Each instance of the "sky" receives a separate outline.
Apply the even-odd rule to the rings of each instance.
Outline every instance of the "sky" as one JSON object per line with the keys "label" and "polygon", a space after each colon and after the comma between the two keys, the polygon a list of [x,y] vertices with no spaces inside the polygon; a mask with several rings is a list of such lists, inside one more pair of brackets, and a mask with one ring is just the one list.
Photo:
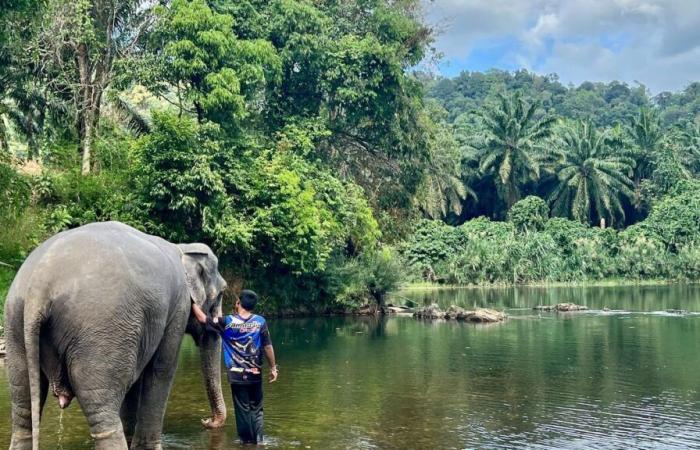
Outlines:
{"label": "sky", "polygon": [[514,70],[522,68],[542,74],[557,73],[563,83],[579,84],[583,81],[624,81],[631,84],[642,83],[653,93],[681,90],[693,81],[700,81],[700,0],[423,0],[426,18],[437,34],[434,46],[444,56],[434,69],[444,76],[454,76],[463,70],[482,71],[492,68]]}

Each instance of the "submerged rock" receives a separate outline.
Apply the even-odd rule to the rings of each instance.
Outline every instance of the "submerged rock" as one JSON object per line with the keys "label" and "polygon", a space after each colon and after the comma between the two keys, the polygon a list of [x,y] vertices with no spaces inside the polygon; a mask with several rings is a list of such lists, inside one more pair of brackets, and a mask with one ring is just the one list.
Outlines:
{"label": "submerged rock", "polygon": [[572,303],[561,303],[554,305],[540,305],[533,308],[533,309],[541,311],[552,311],[563,312],[581,311],[589,309],[585,306],[579,305]]}

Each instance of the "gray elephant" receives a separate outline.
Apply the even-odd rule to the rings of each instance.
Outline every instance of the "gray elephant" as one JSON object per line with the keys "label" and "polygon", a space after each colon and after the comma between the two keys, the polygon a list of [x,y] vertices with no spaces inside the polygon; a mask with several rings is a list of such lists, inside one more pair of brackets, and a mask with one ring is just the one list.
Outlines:
{"label": "gray elephant", "polygon": [[192,335],[200,348],[203,373],[213,417],[204,423],[210,427],[222,426],[226,418],[226,410],[221,390],[220,371],[220,344],[218,337],[206,332],[191,316],[191,300],[208,312],[218,313],[226,283],[218,271],[218,259],[205,244],[174,244],[117,222],[90,224],[54,235],[32,252],[19,270],[9,290],[5,307],[8,376],[11,390],[13,428],[10,449],[38,449],[40,415],[50,389],[61,407],[66,407],[75,395],[87,418],[96,449],[161,449],[160,440],[165,409],[176,367],[182,338],[186,332]]}

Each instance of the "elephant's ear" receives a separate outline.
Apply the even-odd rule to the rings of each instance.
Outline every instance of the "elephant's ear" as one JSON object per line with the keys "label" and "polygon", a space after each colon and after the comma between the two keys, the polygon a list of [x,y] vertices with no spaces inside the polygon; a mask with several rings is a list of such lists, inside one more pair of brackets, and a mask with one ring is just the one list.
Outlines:
{"label": "elephant's ear", "polygon": [[205,244],[194,243],[196,244],[182,244],[178,245],[182,255],[181,258],[185,272],[187,288],[192,301],[201,306],[205,303],[206,298],[205,279],[205,270],[202,261],[210,255],[211,251]]}

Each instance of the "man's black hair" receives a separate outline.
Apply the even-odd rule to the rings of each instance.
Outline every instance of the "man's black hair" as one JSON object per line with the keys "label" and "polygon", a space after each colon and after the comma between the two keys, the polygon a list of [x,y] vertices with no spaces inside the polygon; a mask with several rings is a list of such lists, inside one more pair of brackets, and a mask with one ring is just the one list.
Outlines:
{"label": "man's black hair", "polygon": [[250,290],[243,290],[239,296],[240,302],[241,307],[248,311],[253,311],[258,301],[258,297],[256,293]]}

